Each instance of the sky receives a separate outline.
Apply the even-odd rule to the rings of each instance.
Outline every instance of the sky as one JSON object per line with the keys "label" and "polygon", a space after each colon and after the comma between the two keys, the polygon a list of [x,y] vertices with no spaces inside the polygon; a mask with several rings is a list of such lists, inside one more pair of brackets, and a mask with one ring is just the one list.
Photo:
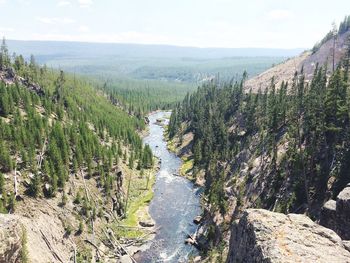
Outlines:
{"label": "sky", "polygon": [[0,36],[4,36],[8,39],[29,40],[52,40],[98,42],[160,44],[166,44],[184,46],[239,48],[246,47],[269,48],[310,48],[326,34],[331,28],[332,22],[339,23],[346,15],[350,15],[350,0],[202,0],[33,0],[0,0]]}

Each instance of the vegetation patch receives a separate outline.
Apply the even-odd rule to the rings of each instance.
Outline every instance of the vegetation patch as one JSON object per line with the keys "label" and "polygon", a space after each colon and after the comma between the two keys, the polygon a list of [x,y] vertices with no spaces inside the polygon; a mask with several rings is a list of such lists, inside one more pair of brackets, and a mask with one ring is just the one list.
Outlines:
{"label": "vegetation patch", "polygon": [[182,157],[182,160],[183,162],[180,168],[180,175],[189,178],[187,179],[193,180],[194,178],[192,173],[194,164],[194,162],[193,158],[187,157]]}
{"label": "vegetation patch", "polygon": [[128,196],[129,194],[129,199],[127,205],[126,219],[121,220],[118,224],[114,224],[113,228],[117,230],[116,232],[119,237],[132,238],[136,238],[144,235],[144,231],[139,228],[139,221],[145,221],[152,220],[148,213],[148,206],[153,197],[153,186],[155,182],[156,165],[150,170],[141,171],[137,174],[130,171],[131,175],[127,177],[127,180],[132,180],[133,183],[130,186]]}

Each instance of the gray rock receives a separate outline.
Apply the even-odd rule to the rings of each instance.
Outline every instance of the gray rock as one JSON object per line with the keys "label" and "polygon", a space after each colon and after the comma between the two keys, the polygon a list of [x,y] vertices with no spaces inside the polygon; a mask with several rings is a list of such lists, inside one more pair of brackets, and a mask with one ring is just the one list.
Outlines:
{"label": "gray rock", "polygon": [[340,236],[344,239],[349,240],[350,238],[350,187],[346,187],[341,191],[337,197],[336,205],[337,221],[337,231]]}
{"label": "gray rock", "polygon": [[321,211],[320,220],[320,224],[333,230],[343,239],[348,240],[350,239],[350,187],[348,186],[342,190],[337,197],[337,201],[331,200],[327,201],[324,205]]}
{"label": "gray rock", "polygon": [[321,210],[320,219],[320,224],[337,232],[336,227],[337,218],[336,213],[336,201],[332,200],[328,200],[324,205]]}
{"label": "gray rock", "polygon": [[347,249],[350,253],[350,241],[343,240],[343,244],[346,250]]}
{"label": "gray rock", "polygon": [[239,222],[232,227],[229,251],[227,262],[229,263],[244,262],[248,263],[257,262],[275,263],[280,262],[316,262],[320,263],[337,262],[350,262],[350,252],[345,247],[340,237],[333,231],[315,223],[307,216],[294,214],[285,215],[280,213],[276,213],[261,209],[248,209],[244,213]]}
{"label": "gray rock", "polygon": [[140,221],[139,224],[140,226],[145,227],[154,227],[155,226],[154,222],[150,221]]}
{"label": "gray rock", "polygon": [[21,225],[15,216],[10,215],[6,215],[0,214],[0,263],[14,263],[21,262],[22,238],[23,234]]}
{"label": "gray rock", "polygon": [[202,220],[202,216],[196,216],[193,220],[194,223],[198,225],[199,224],[200,224]]}

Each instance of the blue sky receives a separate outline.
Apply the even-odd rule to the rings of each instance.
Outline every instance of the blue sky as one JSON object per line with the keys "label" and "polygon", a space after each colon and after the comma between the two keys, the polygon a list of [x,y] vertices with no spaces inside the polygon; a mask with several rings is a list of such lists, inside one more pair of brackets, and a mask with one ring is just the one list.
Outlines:
{"label": "blue sky", "polygon": [[350,0],[239,0],[115,0],[0,0],[0,36],[4,35],[10,39],[37,40],[56,40],[102,42],[145,43],[143,44],[169,44],[185,46],[212,47],[260,47],[283,48],[308,48],[323,37],[329,30],[333,21],[339,23],[345,15],[350,14]]}

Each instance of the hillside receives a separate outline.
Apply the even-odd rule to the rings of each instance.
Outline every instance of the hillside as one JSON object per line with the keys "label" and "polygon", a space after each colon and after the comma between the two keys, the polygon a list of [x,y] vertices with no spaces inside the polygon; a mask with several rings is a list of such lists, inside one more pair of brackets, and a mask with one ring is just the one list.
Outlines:
{"label": "hillside", "polygon": [[[280,225],[274,218],[284,217],[278,213],[292,213],[305,214],[316,222],[321,220],[322,224],[336,231],[335,238],[348,240],[348,231],[343,231],[349,224],[348,210],[349,156],[349,81],[350,49],[345,47],[346,39],[349,35],[350,23],[347,31],[338,37],[344,41],[336,60],[337,64],[334,71],[330,70],[329,66],[323,67],[321,62],[330,54],[330,40],[325,41],[314,54],[306,53],[272,69],[249,81],[244,74],[240,82],[231,83],[209,82],[187,97],[173,111],[168,129],[169,137],[169,144],[184,160],[184,173],[196,183],[204,186],[203,205],[204,211],[199,229],[196,234],[197,242],[203,249],[203,256],[213,263],[227,258],[229,246],[231,251],[228,262],[240,262],[246,255],[248,262],[283,262],[279,256],[294,250],[293,243],[295,239],[283,230],[291,227],[284,223]],[[269,219],[257,212],[257,218],[249,225],[247,217],[240,219],[248,208],[266,209],[277,213],[268,214]],[[269,231],[261,234],[263,224],[272,229],[271,236],[267,237]],[[301,259],[296,252],[288,258],[307,262],[306,258]],[[326,255],[320,255],[320,262],[327,262]],[[255,250],[253,254],[245,248],[245,244]],[[305,245],[302,241],[296,245],[301,249]],[[282,245],[276,246],[270,243],[274,240]],[[340,245],[343,254],[347,254],[342,243]],[[236,237],[229,243],[230,234]],[[309,225],[310,235],[314,226]],[[236,235],[238,230],[245,236]]]}
{"label": "hillside", "polygon": [[[247,90],[251,89],[256,92],[261,87],[263,90],[269,86],[269,81],[274,77],[277,88],[278,86],[279,88],[282,82],[291,82],[295,72],[299,72],[303,69],[306,81],[310,81],[312,78],[317,65],[327,68],[327,74],[329,75],[333,69],[333,47],[334,41],[332,37],[313,51],[304,51],[301,55],[291,58],[280,64],[246,81],[245,86]],[[345,31],[337,36],[334,56],[335,67],[337,67],[346,53],[349,43],[350,31]]]}
{"label": "hillside", "polygon": [[1,230],[0,260],[22,262],[94,262],[98,261],[111,262],[125,255],[132,245],[139,246],[145,241],[142,237],[145,233],[151,234],[154,229],[139,227],[138,222],[151,220],[147,211],[147,204],[152,197],[151,185],[155,178],[146,175],[155,169],[153,155],[149,147],[143,145],[140,135],[145,126],[144,120],[130,115],[111,103],[103,93],[97,90],[82,78],[44,67],[40,67],[33,56],[28,63],[20,55],[10,59],[6,43],[2,42],[0,58],[0,212],[5,214],[0,217]]}

